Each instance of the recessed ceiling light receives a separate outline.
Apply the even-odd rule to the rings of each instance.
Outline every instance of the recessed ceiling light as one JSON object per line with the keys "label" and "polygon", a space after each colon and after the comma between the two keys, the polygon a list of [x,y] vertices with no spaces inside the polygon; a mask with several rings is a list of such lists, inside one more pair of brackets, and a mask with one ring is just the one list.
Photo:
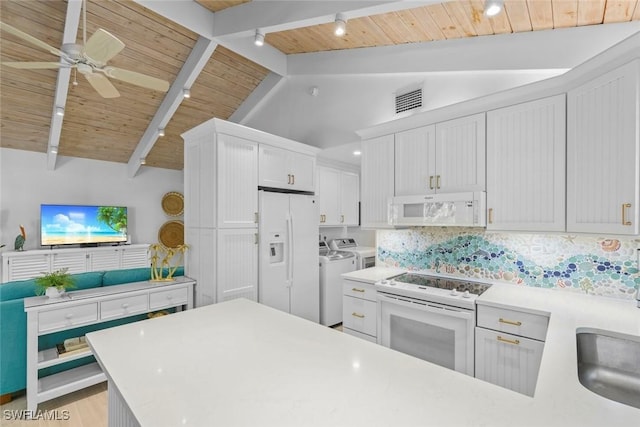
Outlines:
{"label": "recessed ceiling light", "polygon": [[503,7],[504,0],[486,0],[484,10],[484,15],[488,17],[492,17],[495,16],[500,13]]}
{"label": "recessed ceiling light", "polygon": [[355,150],[354,152],[353,150],[353,155],[355,156],[359,156],[361,155],[361,151],[357,150]]}

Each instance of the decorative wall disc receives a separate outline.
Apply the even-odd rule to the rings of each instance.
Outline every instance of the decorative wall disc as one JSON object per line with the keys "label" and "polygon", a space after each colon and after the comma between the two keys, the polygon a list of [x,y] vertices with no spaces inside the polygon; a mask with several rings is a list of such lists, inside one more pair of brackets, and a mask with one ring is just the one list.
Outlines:
{"label": "decorative wall disc", "polygon": [[160,242],[165,246],[169,248],[175,248],[179,246],[184,244],[184,225],[182,221],[176,220],[172,220],[164,223],[161,227],[158,234],[158,238]]}
{"label": "decorative wall disc", "polygon": [[162,201],[162,207],[164,211],[167,215],[174,216],[179,216],[183,214],[184,210],[184,198],[182,194],[178,192],[168,192],[163,196]]}

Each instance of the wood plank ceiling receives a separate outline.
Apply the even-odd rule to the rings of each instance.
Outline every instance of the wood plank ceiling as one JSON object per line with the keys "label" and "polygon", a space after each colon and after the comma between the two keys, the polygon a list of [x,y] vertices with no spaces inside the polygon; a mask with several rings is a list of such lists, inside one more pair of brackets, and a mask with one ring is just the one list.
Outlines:
{"label": "wood plank ceiling", "polygon": [[264,41],[287,54],[293,54],[421,42],[509,33],[513,33],[640,20],[640,11],[639,0],[505,0],[504,12],[490,19],[483,15],[484,0],[456,0],[407,10],[357,18],[348,21],[345,37],[334,37],[332,23],[267,34]]}
{"label": "wood plank ceiling", "polygon": [[[122,96],[107,100],[99,96],[79,73],[76,85],[70,84],[58,155],[127,163],[165,94],[112,79]],[[199,36],[129,0],[90,1],[87,8],[87,38],[99,28],[106,29],[125,43],[125,49],[109,61],[109,65],[136,71],[173,82]],[[213,117],[228,118],[268,73],[266,69],[218,45],[216,50],[191,88],[191,98],[184,100],[165,129],[165,137],[160,138],[146,158],[146,165],[179,170],[183,168],[183,142],[181,133]],[[0,67],[0,146],[42,152],[47,150],[57,70],[22,70]],[[29,1],[0,0],[0,19],[55,47],[60,47],[67,5],[63,0]],[[1,61],[57,61],[56,57],[3,31],[0,46]],[[213,2],[220,8],[238,5],[240,1]],[[78,33],[78,43],[82,43],[82,29]]]}
{"label": "wood plank ceiling", "polygon": [[[628,21],[640,19],[640,0],[505,0],[505,13],[489,19],[482,16],[483,0],[459,0],[401,11],[350,19],[343,38],[333,36],[333,24],[325,24],[267,34],[265,41],[285,54],[291,54],[407,43]],[[111,99],[101,98],[79,74],[76,85],[70,85],[59,148],[59,155],[127,163],[165,94],[113,80],[122,97]],[[198,35],[130,0],[87,0],[87,38],[100,27],[119,37],[127,47],[108,63],[173,82],[198,39]],[[191,89],[191,98],[183,101],[165,129],[165,136],[158,140],[146,159],[147,165],[178,170],[183,168],[183,144],[180,133],[212,117],[228,119],[267,74],[268,70],[219,45]],[[20,70],[0,66],[0,146],[46,153],[57,74],[57,70]],[[0,19],[55,47],[61,45],[67,6],[66,0],[0,0]],[[0,35],[0,56],[2,61],[57,61],[56,57],[3,31]],[[250,0],[195,0],[201,5],[215,12],[244,3]],[[77,42],[82,44],[82,32],[80,28]]]}

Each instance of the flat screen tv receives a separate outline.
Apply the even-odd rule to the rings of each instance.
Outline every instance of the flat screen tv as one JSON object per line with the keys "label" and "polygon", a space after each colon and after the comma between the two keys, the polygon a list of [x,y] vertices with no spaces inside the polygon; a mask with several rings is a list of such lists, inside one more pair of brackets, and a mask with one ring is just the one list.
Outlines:
{"label": "flat screen tv", "polygon": [[41,209],[41,246],[47,246],[68,245],[72,244],[91,245],[102,243],[121,243],[127,241],[127,207],[114,206],[64,205],[56,205],[42,204]]}

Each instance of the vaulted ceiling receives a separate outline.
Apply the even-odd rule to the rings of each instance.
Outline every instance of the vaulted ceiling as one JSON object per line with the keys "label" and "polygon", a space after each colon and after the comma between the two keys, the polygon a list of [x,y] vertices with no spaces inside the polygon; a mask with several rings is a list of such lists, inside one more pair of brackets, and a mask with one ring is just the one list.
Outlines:
{"label": "vaulted ceiling", "polygon": [[[87,0],[86,37],[102,27],[125,43],[125,48],[109,61],[109,65],[146,74],[167,81],[172,85],[167,94],[116,80],[111,80],[121,96],[117,98],[102,98],[83,77],[72,70],[66,74],[54,69],[26,70],[1,66],[0,71],[0,146],[49,153],[49,168],[54,168],[57,155],[128,163],[133,177],[143,158],[148,166],[181,170],[183,154],[182,132],[212,117],[233,119],[249,110],[257,101],[250,96],[259,87],[273,88],[280,77],[286,75],[286,55],[382,46],[640,20],[640,0],[506,0],[504,12],[493,18],[484,17],[482,0],[460,0],[443,3],[432,1],[415,2],[389,1],[296,2],[188,0]],[[65,34],[73,34],[76,42],[82,44],[83,23],[78,13],[80,0],[0,0],[0,20],[56,48],[61,48]],[[2,31],[0,41],[0,61],[59,61],[56,56],[6,31]],[[347,34],[340,38],[333,36],[333,21],[338,10],[349,20]],[[251,44],[256,28],[266,32],[266,43],[260,51]],[[56,118],[55,108],[62,100],[65,111],[64,118]],[[182,88],[190,88],[191,98],[182,98]],[[69,19],[71,8],[76,10],[75,21]],[[157,133],[159,127],[166,132],[162,138]],[[61,75],[68,87],[58,81]]]}

